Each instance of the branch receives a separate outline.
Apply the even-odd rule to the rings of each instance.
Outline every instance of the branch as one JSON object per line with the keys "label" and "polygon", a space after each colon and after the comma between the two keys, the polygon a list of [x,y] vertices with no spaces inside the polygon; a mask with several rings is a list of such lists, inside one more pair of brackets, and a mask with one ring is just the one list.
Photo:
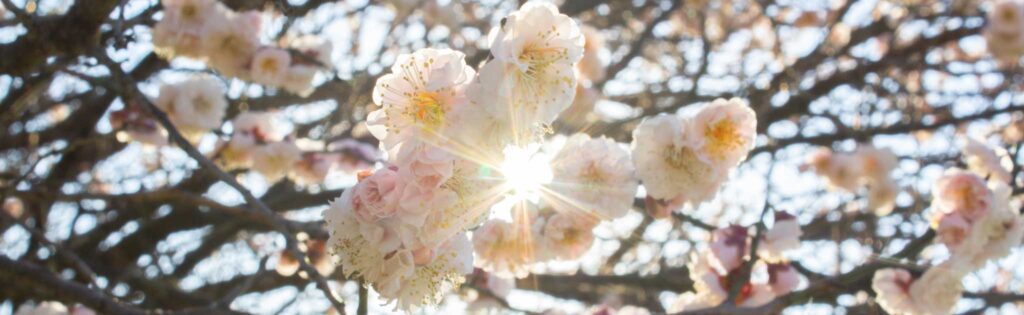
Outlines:
{"label": "branch", "polygon": [[93,47],[99,40],[99,28],[111,13],[118,2],[117,0],[92,0],[90,1],[76,1],[63,16],[34,17],[26,26],[29,31],[12,43],[0,45],[0,56],[7,56],[0,59],[0,74],[8,74],[16,76],[22,76],[37,70],[51,57],[58,56],[69,57],[87,53],[89,48]]}
{"label": "branch", "polygon": [[0,278],[4,279],[3,283],[20,285],[25,284],[31,288],[20,288],[26,291],[30,289],[44,294],[41,296],[49,296],[61,300],[67,300],[79,302],[102,314],[121,315],[141,315],[146,313],[142,310],[135,307],[106,297],[97,291],[77,283],[63,280],[54,275],[42,267],[27,263],[12,260],[0,254]]}
{"label": "branch", "polygon": [[245,208],[246,214],[261,218],[269,223],[285,237],[287,251],[299,261],[300,268],[311,275],[319,288],[338,312],[344,312],[344,303],[337,298],[324,277],[312,266],[306,260],[306,255],[297,248],[298,241],[295,236],[295,232],[285,219],[281,217],[262,202],[230,175],[226,173],[200,152],[179,132],[170,120],[168,116],[153,104],[149,100],[127,76],[120,67],[120,65],[109,58],[104,52],[100,51],[95,55],[111,72],[112,78],[120,84],[112,86],[128,99],[137,101],[167,130],[170,140],[181,148],[202,167],[214,173],[221,180],[241,194],[251,208]]}

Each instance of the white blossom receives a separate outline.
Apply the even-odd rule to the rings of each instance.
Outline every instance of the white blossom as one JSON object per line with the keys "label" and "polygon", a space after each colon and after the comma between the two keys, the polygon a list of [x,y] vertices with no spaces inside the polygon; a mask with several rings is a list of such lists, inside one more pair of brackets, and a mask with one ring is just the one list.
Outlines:
{"label": "white blossom", "polygon": [[700,159],[695,149],[689,146],[683,130],[683,122],[679,117],[672,115],[657,115],[659,116],[645,118],[633,132],[632,155],[637,174],[643,184],[648,196],[659,199],[670,200],[678,198],[685,202],[697,204],[713,197],[724,180],[724,174],[715,170],[713,166]]}
{"label": "white blossom", "polygon": [[391,69],[392,73],[385,75],[378,80],[373,92],[373,102],[382,108],[372,113],[367,118],[367,124],[373,134],[389,148],[409,139],[434,138],[453,124],[449,116],[450,112],[456,108],[465,105],[466,101],[464,94],[465,85],[473,78],[474,71],[466,65],[463,53],[445,49],[422,49],[410,54],[400,55]]}
{"label": "white blossom", "polygon": [[559,13],[557,7],[550,3],[535,1],[526,4],[505,18],[503,25],[492,30],[489,37],[491,52],[495,59],[483,66],[471,92],[471,99],[489,111],[493,116],[509,121],[513,130],[531,130],[554,121],[558,114],[569,106],[575,93],[576,79],[573,66],[582,56],[584,39],[577,24],[570,17]]}
{"label": "white blossom", "polygon": [[551,202],[558,208],[563,204],[565,208],[595,214],[599,220],[615,219],[624,216],[632,206],[638,183],[634,176],[635,171],[628,152],[611,139],[603,138],[592,139],[588,135],[580,133],[570,137],[564,146],[552,160],[553,180],[551,184],[554,195]]}

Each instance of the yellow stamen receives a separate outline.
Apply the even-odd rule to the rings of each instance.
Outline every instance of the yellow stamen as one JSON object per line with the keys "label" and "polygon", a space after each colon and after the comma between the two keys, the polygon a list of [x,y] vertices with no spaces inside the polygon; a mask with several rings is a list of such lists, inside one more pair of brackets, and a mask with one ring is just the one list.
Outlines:
{"label": "yellow stamen", "polygon": [[443,107],[440,102],[436,93],[426,92],[420,92],[412,96],[411,100],[414,106],[412,115],[416,121],[428,127],[433,128],[440,126],[444,120],[445,112]]}
{"label": "yellow stamen", "polygon": [[707,126],[704,132],[707,139],[709,140],[707,144],[710,153],[718,158],[723,158],[730,152],[742,147],[745,143],[745,141],[740,133],[738,126],[732,121],[728,119],[722,119]]}

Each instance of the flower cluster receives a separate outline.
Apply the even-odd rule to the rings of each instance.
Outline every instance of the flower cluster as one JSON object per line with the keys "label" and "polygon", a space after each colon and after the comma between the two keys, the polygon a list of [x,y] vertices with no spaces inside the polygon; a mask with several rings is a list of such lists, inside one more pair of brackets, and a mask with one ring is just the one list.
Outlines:
{"label": "flower cluster", "polygon": [[[593,230],[600,222],[624,217],[632,207],[642,178],[649,196],[679,204],[698,203],[711,198],[733,169],[745,158],[755,142],[756,118],[744,100],[716,100],[689,118],[662,116],[644,121],[635,134],[632,152],[613,140],[578,134],[567,138],[561,148],[542,144],[551,124],[572,104],[580,88],[603,79],[603,64],[599,56],[603,40],[597,30],[584,30],[550,3],[529,2],[503,20],[489,35],[492,59],[476,70],[466,64],[464,54],[447,49],[428,48],[399,56],[389,72],[377,80],[372,99],[380,108],[367,116],[367,126],[387,154],[385,163],[332,203],[325,216],[331,236],[329,244],[348,276],[356,276],[403,309],[438,302],[443,288],[463,282],[467,262],[499,277],[525,277],[537,264],[578,259],[590,249],[594,241]],[[794,233],[787,219],[778,219],[779,230],[766,239],[765,255],[781,261],[779,253],[793,246],[784,236]],[[551,174],[539,175],[533,171],[547,169]],[[512,208],[508,216],[499,214],[508,206]],[[536,158],[552,153],[549,161]],[[466,245],[471,231],[471,247]],[[540,159],[543,165],[530,164]]]}
{"label": "flower cluster", "polygon": [[[153,101],[154,105],[163,112],[181,133],[191,142],[196,143],[209,131],[219,129],[225,116],[228,105],[223,86],[212,77],[203,75],[193,77],[181,82],[162,85],[159,90],[159,94]],[[134,141],[155,146],[162,146],[167,144],[166,132],[157,121],[148,115],[136,104],[128,104],[122,109],[110,113],[110,125],[119,132],[119,139],[125,142]]]}
{"label": "flower cluster", "polygon": [[633,133],[632,152],[638,175],[643,182],[648,196],[663,200],[671,200],[676,207],[686,204],[697,205],[714,197],[732,169],[745,159],[754,144],[756,128],[756,116],[744,100],[734,98],[729,100],[717,99],[688,118],[672,115],[661,115],[643,120]]}
{"label": "flower cluster", "polygon": [[[592,230],[599,222],[624,216],[632,206],[638,187],[628,150],[614,141],[580,134],[570,137],[550,160],[550,182],[541,182],[523,169],[507,169],[511,161],[536,155],[546,129],[572,102],[577,84],[576,64],[584,55],[583,35],[574,21],[548,2],[529,2],[507,17],[490,35],[492,59],[478,71],[467,65],[463,53],[446,49],[423,49],[399,56],[389,72],[378,80],[372,95],[374,103],[381,107],[367,116],[367,126],[388,155],[383,167],[367,173],[364,179],[332,203],[325,216],[331,236],[329,246],[340,259],[347,275],[360,277],[388,300],[396,300],[402,309],[438,302],[443,288],[461,283],[473,262],[483,270],[501,277],[525,277],[534,263],[576,259],[588,251],[594,240]],[[492,207],[509,197],[515,205],[510,218],[492,217]],[[526,201],[530,193],[540,195],[541,200]],[[467,241],[472,230],[473,242]]]}
{"label": "flower cluster", "polygon": [[1024,221],[1013,209],[1010,204],[1011,189],[1003,183],[995,181],[987,183],[976,174],[954,168],[937,181],[933,190],[934,197],[930,217],[932,227],[936,230],[939,240],[948,248],[955,259],[965,260],[968,267],[979,267],[988,260],[1002,257],[1008,254],[1010,249],[1019,244],[1024,233]]}
{"label": "flower cluster", "polygon": [[1005,149],[997,147],[993,147],[986,144],[981,140],[969,136],[965,141],[962,150],[964,156],[968,167],[971,171],[991,180],[1009,184],[1012,177],[1010,171],[1012,168],[1012,161]]}
{"label": "flower cluster", "polygon": [[197,141],[200,137],[209,131],[220,127],[228,105],[223,86],[215,79],[209,76],[200,76],[175,84],[166,84],[160,87],[159,95],[154,102],[155,106],[165,113],[179,131],[193,142]]}
{"label": "flower cluster", "polygon": [[872,279],[872,288],[877,295],[875,300],[888,313],[900,315],[935,314],[949,314],[961,296],[962,288],[961,280],[963,276],[962,267],[954,265],[950,261],[928,269],[919,279],[914,279],[908,270],[893,268],[887,268],[876,271]]}
{"label": "flower cluster", "polygon": [[232,121],[233,132],[229,140],[220,142],[216,154],[220,163],[229,168],[249,168],[260,174],[269,182],[274,183],[286,177],[300,184],[309,185],[319,184],[346,155],[340,152],[321,152],[317,150],[306,151],[299,147],[295,140],[286,137],[277,127],[272,113],[253,111],[239,113]]}
{"label": "flower cluster", "polygon": [[984,32],[984,36],[987,43],[988,49],[993,56],[1011,63],[1015,63],[1024,53],[1024,3],[1020,0],[1000,0],[995,2],[993,7],[988,13],[988,26]]}
{"label": "flower cluster", "polygon": [[302,37],[291,40],[284,48],[262,45],[259,37],[262,25],[262,16],[258,11],[234,12],[216,0],[163,0],[164,16],[153,28],[153,42],[157,52],[166,57],[182,56],[205,61],[212,68],[225,75],[270,86],[279,87],[296,94],[307,95],[312,92],[312,82],[319,68],[327,66],[332,47],[326,41]]}
{"label": "flower cluster", "polygon": [[[987,261],[1007,256],[1011,249],[1019,245],[1024,234],[1024,218],[1014,210],[1017,206],[1011,204],[1011,190],[999,176],[990,176],[988,182],[977,173],[956,169],[952,169],[937,180],[932,191],[933,199],[929,218],[932,228],[936,230],[937,240],[946,246],[950,252],[950,258],[938,265],[927,269],[920,278],[914,279],[906,269],[885,269],[875,272],[872,287],[878,295],[877,301],[887,312],[895,314],[946,314],[952,311],[962,292],[961,280],[967,274],[984,266]],[[969,161],[978,159],[981,143],[969,143],[965,149]],[[993,174],[991,168],[971,167],[982,175]],[[1002,167],[997,163],[995,167]]]}
{"label": "flower cluster", "polygon": [[897,167],[897,157],[888,149],[882,149],[869,145],[862,145],[852,152],[848,153],[837,153],[827,148],[822,148],[808,156],[807,161],[801,166],[801,170],[812,170],[818,175],[826,178],[831,188],[852,192],[856,192],[862,187],[866,187],[867,203],[867,209],[871,209],[875,214],[881,216],[889,214],[895,206],[895,199],[900,187],[891,176],[892,171]]}
{"label": "flower cluster", "polygon": [[[751,238],[746,227],[735,225],[713,231],[709,247],[694,254],[688,266],[691,278],[694,282],[695,291],[682,294],[674,301],[668,311],[672,313],[698,310],[717,306],[725,301],[734,282],[738,281],[741,267],[755,257],[747,257],[751,244]],[[767,275],[767,281],[751,281],[741,284],[735,302],[741,307],[757,307],[765,304],[796,289],[800,282],[800,274],[784,257],[784,252],[799,248],[801,231],[800,226],[795,217],[785,212],[776,212],[774,225],[762,235],[758,245],[757,256],[759,260],[752,272],[761,272]]]}

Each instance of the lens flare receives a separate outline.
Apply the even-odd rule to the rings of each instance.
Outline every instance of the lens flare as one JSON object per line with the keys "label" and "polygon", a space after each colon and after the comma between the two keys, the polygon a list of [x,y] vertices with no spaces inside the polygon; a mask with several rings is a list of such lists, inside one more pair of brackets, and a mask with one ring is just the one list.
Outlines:
{"label": "lens flare", "polygon": [[499,167],[504,179],[504,187],[510,192],[512,197],[522,200],[528,200],[535,201],[539,199],[542,188],[552,180],[552,173],[550,165],[550,157],[540,151],[540,144],[531,144],[524,147],[510,146],[504,149],[504,160]]}

